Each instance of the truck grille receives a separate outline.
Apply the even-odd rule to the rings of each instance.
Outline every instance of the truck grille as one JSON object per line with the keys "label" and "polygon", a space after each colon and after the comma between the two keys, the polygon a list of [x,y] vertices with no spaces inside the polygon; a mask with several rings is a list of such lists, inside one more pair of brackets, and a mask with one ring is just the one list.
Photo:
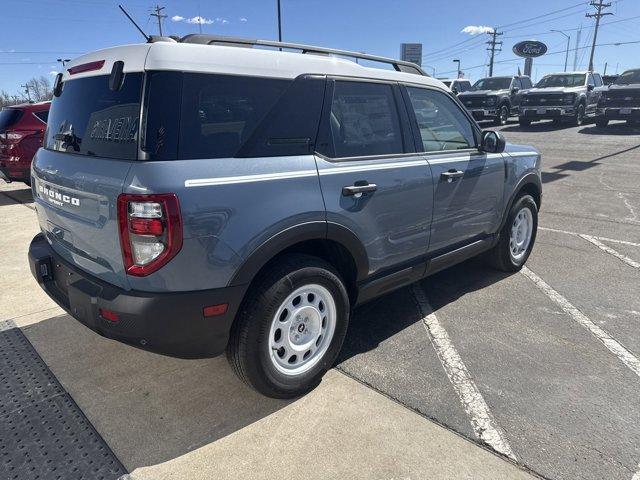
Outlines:
{"label": "truck grille", "polygon": [[605,106],[615,108],[625,108],[640,107],[640,91],[636,91],[632,92],[608,92],[604,94]]}
{"label": "truck grille", "polygon": [[559,106],[563,104],[563,94],[531,94],[523,97],[522,102],[523,105],[548,106]]}
{"label": "truck grille", "polygon": [[460,99],[465,107],[469,108],[480,107],[484,106],[486,101],[486,96],[465,96]]}

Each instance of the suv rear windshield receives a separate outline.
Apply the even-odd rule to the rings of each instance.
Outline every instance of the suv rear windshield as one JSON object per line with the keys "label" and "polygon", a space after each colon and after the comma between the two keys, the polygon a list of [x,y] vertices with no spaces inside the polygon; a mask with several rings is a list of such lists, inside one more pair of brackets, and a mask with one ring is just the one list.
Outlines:
{"label": "suv rear windshield", "polygon": [[23,115],[23,111],[19,109],[9,108],[5,108],[0,111],[0,132],[4,132],[8,128],[17,123]]}
{"label": "suv rear windshield", "polygon": [[544,77],[536,84],[536,88],[559,87],[574,87],[583,86],[585,83],[585,74],[560,74],[556,75],[549,75]]}
{"label": "suv rear windshield", "polygon": [[137,143],[143,73],[126,73],[121,89],[113,92],[109,87],[109,75],[97,76],[65,81],[60,97],[53,99],[48,119],[48,126],[44,146],[48,149],[76,154],[119,159],[136,159],[138,148]]}

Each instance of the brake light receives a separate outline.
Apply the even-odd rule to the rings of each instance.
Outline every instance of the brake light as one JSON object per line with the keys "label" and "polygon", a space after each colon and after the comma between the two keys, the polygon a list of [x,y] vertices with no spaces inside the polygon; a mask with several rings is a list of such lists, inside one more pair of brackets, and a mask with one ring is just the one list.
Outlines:
{"label": "brake light", "polygon": [[183,242],[182,229],[182,223],[178,199],[175,194],[161,194],[139,195],[121,194],[118,198],[118,215],[121,245],[125,269],[129,275],[140,276],[146,276],[156,271],[163,266],[180,251]]}
{"label": "brake light", "polygon": [[69,74],[72,75],[85,72],[99,70],[104,66],[105,60],[99,60],[101,61],[96,61],[78,65],[72,67],[68,69]]}

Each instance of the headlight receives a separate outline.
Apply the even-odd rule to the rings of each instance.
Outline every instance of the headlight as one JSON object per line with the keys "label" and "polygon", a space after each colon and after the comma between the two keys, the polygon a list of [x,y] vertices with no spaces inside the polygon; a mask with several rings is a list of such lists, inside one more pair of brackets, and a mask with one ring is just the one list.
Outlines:
{"label": "headlight", "polygon": [[497,97],[493,96],[489,96],[491,97],[487,97],[486,101],[486,105],[490,106],[495,105],[497,101]]}
{"label": "headlight", "polygon": [[567,94],[563,96],[563,103],[566,105],[573,105],[575,101],[575,94],[571,93],[573,94]]}

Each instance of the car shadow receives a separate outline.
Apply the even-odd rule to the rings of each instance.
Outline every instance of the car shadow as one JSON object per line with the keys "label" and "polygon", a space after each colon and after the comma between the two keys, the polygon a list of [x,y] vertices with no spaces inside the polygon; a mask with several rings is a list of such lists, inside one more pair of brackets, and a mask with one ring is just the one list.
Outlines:
{"label": "car shadow", "polygon": [[[412,291],[413,286],[409,286],[361,306],[353,314],[341,353],[338,360],[338,365],[355,356],[374,350],[382,343],[422,320],[422,315]],[[503,280],[511,275],[488,267],[482,258],[475,258],[445,270],[420,281],[417,286],[424,289],[434,313],[449,304],[468,294]]]}
{"label": "car shadow", "polygon": [[0,191],[0,206],[13,205],[17,203],[25,204],[33,202],[33,198],[31,188],[26,186],[23,189],[7,190]]}
{"label": "car shadow", "polygon": [[618,122],[616,123],[611,123],[606,127],[591,126],[580,129],[578,133],[590,135],[621,135],[625,136],[630,135],[640,135],[640,126],[630,126],[623,122]]}
{"label": "car shadow", "polygon": [[561,122],[563,123],[557,124],[553,123],[553,121],[543,121],[539,122],[535,122],[527,126],[521,126],[519,123],[501,128],[501,131],[506,132],[542,132],[562,130],[570,129],[575,127],[567,123]]}
{"label": "car shadow", "polygon": [[23,331],[45,362],[128,470],[155,465],[174,459],[231,434],[285,407],[291,402],[263,397],[248,387],[235,376],[224,357],[196,360],[176,359],[144,351],[101,337],[67,315],[61,315],[24,327]]}

